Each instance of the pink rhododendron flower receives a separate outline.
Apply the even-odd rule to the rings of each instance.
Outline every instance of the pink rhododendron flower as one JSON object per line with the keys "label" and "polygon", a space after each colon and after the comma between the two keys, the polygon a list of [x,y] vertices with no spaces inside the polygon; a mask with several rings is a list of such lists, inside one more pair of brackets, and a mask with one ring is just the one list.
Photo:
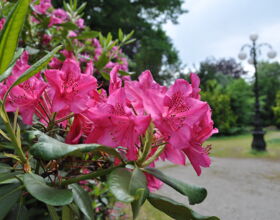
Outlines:
{"label": "pink rhododendron flower", "polygon": [[32,125],[32,122],[33,116],[38,105],[39,104],[41,95],[47,86],[44,82],[34,77],[33,77],[18,86],[15,87],[11,90],[7,99],[6,106],[6,110],[9,112],[14,112],[18,109],[24,123],[31,125]]}
{"label": "pink rhododendron flower", "polygon": [[118,74],[119,66],[115,66],[111,71],[110,74],[110,78],[109,93],[111,94],[118,89],[121,88],[122,84],[122,82],[120,78],[119,79]]}
{"label": "pink rhododendron flower", "polygon": [[[163,142],[167,142],[165,150],[160,157],[163,159],[167,159],[177,164],[185,164],[185,158],[184,153],[188,156],[198,175],[200,175],[200,166],[209,166],[210,164],[208,158],[207,152],[200,150],[202,149],[201,144],[206,138],[199,140],[198,145],[193,143],[195,133],[197,133],[196,129],[200,129],[203,124],[208,130],[208,137],[215,132],[211,118],[211,112],[208,104],[199,100],[199,78],[195,75],[191,75],[192,85],[183,79],[179,79],[167,90],[153,81],[151,74],[145,70],[139,78],[139,82],[126,82],[126,86],[129,99],[134,106],[136,110],[145,112],[151,115],[154,124],[163,138]],[[204,119],[205,115],[208,115],[208,120]],[[200,154],[195,154],[195,152],[199,150]]]}
{"label": "pink rhododendron flower", "polygon": [[67,12],[62,9],[57,9],[55,10],[54,10],[50,18],[50,22],[48,26],[50,27],[57,24],[61,24],[65,22],[68,18],[68,16]]}
{"label": "pink rhododendron flower", "polygon": [[63,62],[58,59],[59,58],[53,57],[50,63],[49,62],[49,66],[53,69],[60,69],[62,66]]}
{"label": "pink rhododendron flower", "polygon": [[90,121],[85,115],[81,114],[77,114],[76,116],[75,114],[74,120],[68,133],[65,141],[69,144],[78,144],[80,140],[83,135],[89,135],[92,131],[94,127],[93,122]]}
{"label": "pink rhododendron flower", "polygon": [[44,45],[48,45],[50,42],[52,38],[50,35],[46,34],[44,34],[43,37],[42,42]]}
{"label": "pink rhododendron flower", "polygon": [[84,23],[84,19],[80,18],[75,21],[77,22],[75,22],[78,27],[82,29],[85,27]]}
{"label": "pink rhododendron flower", "polygon": [[121,146],[127,148],[127,158],[130,160],[135,160],[137,155],[137,145],[139,142],[139,136],[144,134],[150,122],[150,116],[137,116],[133,114],[131,109],[127,107],[127,101],[124,88],[120,88],[112,93],[108,98],[107,103],[101,103],[92,108],[87,111],[87,117],[94,122],[94,129],[92,133],[87,137],[86,143],[95,143],[102,144],[107,146],[116,147]]}
{"label": "pink rhododendron flower", "polygon": [[0,30],[2,30],[6,21],[6,20],[7,19],[3,18],[1,19],[0,20]]}
{"label": "pink rhododendron flower", "polygon": [[39,4],[35,5],[34,4],[35,11],[39,14],[46,14],[46,12],[51,6],[52,8],[51,0],[40,0]]}
{"label": "pink rhododendron flower", "polygon": [[67,58],[64,62],[61,70],[46,70],[45,75],[50,85],[54,90],[54,97],[52,105],[52,112],[58,112],[62,110],[68,109],[70,112],[79,113],[83,111],[87,108],[86,104],[89,97],[88,93],[97,87],[97,81],[92,75],[82,74],[80,68],[79,64],[76,60]]}

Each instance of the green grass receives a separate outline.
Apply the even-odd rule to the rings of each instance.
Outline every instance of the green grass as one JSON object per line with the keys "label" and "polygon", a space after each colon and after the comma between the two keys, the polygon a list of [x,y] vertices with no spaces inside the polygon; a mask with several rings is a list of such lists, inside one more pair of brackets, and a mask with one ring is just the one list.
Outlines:
{"label": "green grass", "polygon": [[252,136],[250,133],[241,135],[225,137],[214,137],[209,139],[204,145],[210,144],[212,145],[211,156],[220,157],[246,158],[255,158],[280,159],[280,131],[270,130],[265,134],[265,138],[267,146],[267,152],[256,152],[251,150]]}

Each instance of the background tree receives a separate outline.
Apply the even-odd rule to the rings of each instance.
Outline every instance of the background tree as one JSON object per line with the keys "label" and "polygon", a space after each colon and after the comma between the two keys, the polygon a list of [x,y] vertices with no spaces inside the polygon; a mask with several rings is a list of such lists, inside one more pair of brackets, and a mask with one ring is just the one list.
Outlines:
{"label": "background tree", "polygon": [[277,62],[270,63],[264,62],[259,64],[258,72],[259,74],[259,82],[260,86],[259,86],[261,98],[261,112],[262,118],[266,126],[267,125],[271,125],[276,123],[272,107],[276,105],[275,101],[277,92],[280,88],[280,64]]}
{"label": "background tree", "polygon": [[197,72],[201,80],[202,86],[209,80],[216,79],[218,83],[224,86],[225,86],[233,79],[237,79],[241,77],[242,75],[246,74],[246,72],[243,68],[240,63],[237,63],[235,59],[231,58],[227,59],[224,58],[217,60],[214,58],[209,58],[202,62],[201,61],[199,68]]}
{"label": "background tree", "polygon": [[[130,57],[132,61],[130,70],[135,71],[137,77],[144,69],[150,69],[152,72],[156,80],[162,82],[169,78],[168,69],[174,69],[174,66],[180,65],[180,63],[177,50],[174,47],[170,39],[162,28],[162,24],[170,21],[176,24],[180,15],[187,11],[182,9],[183,0],[128,0],[116,0],[112,1],[96,0],[84,0],[79,3],[88,2],[85,11],[84,18],[86,18],[86,24],[104,34],[111,32],[115,38],[118,33],[118,29],[121,28],[125,34],[135,30],[134,36],[137,40],[126,47],[124,52]],[[63,1],[61,0],[53,0],[54,5],[62,7]]]}

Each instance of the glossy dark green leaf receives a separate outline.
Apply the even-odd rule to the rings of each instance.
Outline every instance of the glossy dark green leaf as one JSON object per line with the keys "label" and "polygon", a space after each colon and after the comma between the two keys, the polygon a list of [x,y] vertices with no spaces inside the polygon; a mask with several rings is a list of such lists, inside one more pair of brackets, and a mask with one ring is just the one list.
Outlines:
{"label": "glossy dark green leaf", "polygon": [[189,201],[189,202],[191,205],[200,203],[206,198],[207,194],[207,190],[204,188],[188,184],[187,184],[183,182],[167,176],[160,171],[156,169],[152,168],[146,168],[144,171],[150,174],[151,174],[165,183],[180,193],[188,197]]}
{"label": "glossy dark green leaf", "polygon": [[2,31],[1,30],[0,39],[0,75],[7,69],[11,62],[14,56],[15,51],[17,47],[19,37],[26,18],[29,7],[30,0],[19,0],[9,15]]}
{"label": "glossy dark green leaf", "polygon": [[0,173],[0,183],[5,181],[6,182],[8,180],[12,179],[16,177],[16,175],[21,174],[21,172],[7,172],[5,173]]}
{"label": "glossy dark green leaf", "polygon": [[147,186],[147,183],[146,178],[142,171],[137,167],[132,171],[131,178],[129,186],[129,190],[130,194],[134,196],[135,199],[131,204],[133,215],[134,220],[137,217],[141,207],[145,201],[149,193]]}
{"label": "glossy dark green leaf", "polygon": [[80,209],[85,216],[89,219],[95,219],[94,215],[94,211],[92,205],[92,200],[88,193],[83,188],[76,184],[73,184],[69,185],[69,188],[72,189],[74,200],[74,201],[76,204]]}
{"label": "glossy dark green leaf", "polygon": [[22,190],[23,186],[19,184],[6,184],[2,186],[0,186],[0,219],[3,219],[14,205],[15,205],[19,198]]}
{"label": "glossy dark green leaf", "polygon": [[145,176],[140,169],[136,168],[132,172],[125,168],[118,168],[111,172],[108,179],[108,184],[111,191],[116,198],[117,200],[128,203],[131,202],[134,218],[136,217],[138,213],[140,208],[148,195],[148,191],[147,187],[146,178]]}
{"label": "glossy dark green leaf", "polygon": [[169,198],[155,194],[150,193],[148,200],[153,206],[166,214],[171,217],[177,220],[218,220],[220,219],[214,216],[203,216],[197,213],[188,207]]}
{"label": "glossy dark green leaf", "polygon": [[121,156],[114,148],[102,146],[97,144],[84,144],[72,145],[63,143],[51,137],[50,137],[43,133],[39,131],[36,131],[32,133],[38,137],[38,142],[33,145],[30,150],[30,153],[39,158],[41,158],[45,160],[51,160],[59,158],[75,152],[87,152],[102,151],[114,156],[117,157],[122,160]]}
{"label": "glossy dark green leaf", "polygon": [[72,202],[73,198],[73,194],[72,194],[71,190],[65,189],[58,189],[47,185],[42,177],[32,173],[28,173],[24,175],[23,181],[26,188],[29,193],[35,198],[49,205],[54,206],[61,206],[66,205]]}
{"label": "glossy dark green leaf", "polygon": [[109,174],[108,180],[108,184],[111,191],[116,198],[117,200],[128,203],[132,202],[134,199],[133,194],[132,196],[129,190],[129,187],[131,179],[131,172],[124,168],[119,168],[117,169],[116,169]]}

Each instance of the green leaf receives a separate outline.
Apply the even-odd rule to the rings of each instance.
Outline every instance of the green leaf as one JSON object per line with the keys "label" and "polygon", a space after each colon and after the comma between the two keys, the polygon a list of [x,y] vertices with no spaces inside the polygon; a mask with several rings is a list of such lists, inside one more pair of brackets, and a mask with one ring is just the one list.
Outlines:
{"label": "green leaf", "polygon": [[60,26],[66,28],[64,29],[71,30],[77,30],[78,28],[79,27],[75,24],[71,22],[65,22],[67,23],[57,24],[57,26]]}
{"label": "green leaf", "polygon": [[68,220],[73,219],[73,214],[71,209],[67,206],[63,206],[62,209],[62,220]]}
{"label": "green leaf", "polygon": [[107,73],[102,71],[100,72],[102,76],[104,79],[109,81],[110,79],[110,75]]}
{"label": "green leaf", "polygon": [[95,62],[95,66],[100,72],[104,66],[105,68],[105,66],[109,61],[109,59],[106,52],[103,52],[99,58],[97,62]]}
{"label": "green leaf", "polygon": [[148,195],[148,191],[147,187],[146,178],[145,176],[140,169],[136,168],[131,173],[128,169],[124,168],[118,168],[111,172],[108,178],[108,182],[109,188],[117,200],[124,202],[128,202],[126,203],[132,202],[132,207],[134,218],[136,217],[142,204],[143,204],[145,200]]}
{"label": "green leaf", "polygon": [[10,172],[10,170],[13,168],[7,164],[3,163],[0,163],[0,176],[2,172],[3,173]]}
{"label": "green leaf", "polygon": [[9,184],[2,186],[0,186],[0,219],[3,219],[14,205],[15,205],[19,198],[21,193],[21,188],[22,190],[23,186],[17,183],[18,184]]}
{"label": "green leaf", "polygon": [[7,68],[1,76],[0,74],[0,82],[4,81],[12,72],[12,70],[14,66],[15,65],[17,60],[22,54],[24,50],[23,48],[20,48],[15,54],[12,61],[11,62],[8,68],[8,70]]}
{"label": "green leaf", "polygon": [[123,33],[121,29],[118,29],[118,37],[121,42],[122,42],[123,38],[124,34],[123,36]]}
{"label": "green leaf", "polygon": [[129,187],[131,179],[131,172],[124,168],[119,168],[117,169],[116,169],[109,174],[108,181],[109,188],[117,200],[128,203],[132,202],[134,199],[133,195],[130,194]]}
{"label": "green leaf", "polygon": [[21,83],[27,80],[39,72],[48,65],[48,64],[52,58],[58,51],[62,49],[63,46],[60,45],[55,48],[50,52],[34,64],[27,70],[13,83],[11,87],[13,87],[20,84]]}
{"label": "green leaf", "polygon": [[151,174],[165,183],[180,193],[188,197],[190,205],[191,204],[192,205],[200,203],[205,199],[207,195],[207,191],[205,188],[199,187],[182,182],[173,178],[167,176],[160,171],[156,169],[152,168],[147,168],[143,170],[150,174]]}
{"label": "green leaf", "polygon": [[130,76],[136,73],[132,72],[128,72],[121,70],[119,70],[118,73],[123,76]]}
{"label": "green leaf", "polygon": [[5,103],[6,98],[13,87],[14,87],[27,80],[36,74],[40,71],[45,67],[47,66],[51,59],[62,47],[63,46],[58,46],[34,64],[21,75],[9,88],[7,92],[5,94],[3,100],[4,100],[3,102]]}
{"label": "green leaf", "polygon": [[148,200],[154,207],[160,210],[169,216],[177,220],[219,220],[219,218],[212,216],[211,217],[207,216],[203,216],[197,213],[188,207],[169,198],[162,196],[156,194],[150,193]]}
{"label": "green leaf", "polygon": [[99,34],[99,32],[95,31],[85,31],[83,32],[76,37],[73,38],[76,39],[81,39],[79,40],[87,39],[96,38]]}
{"label": "green leaf", "polygon": [[94,212],[92,205],[92,200],[88,193],[81,187],[77,184],[73,184],[69,185],[69,188],[72,189],[74,200],[74,201],[80,209],[85,216],[89,219],[95,219]]}
{"label": "green leaf", "polygon": [[146,178],[142,171],[137,167],[133,170],[129,186],[129,190],[130,194],[134,196],[135,200],[131,203],[133,214],[133,215],[134,220],[137,216],[139,212],[141,207],[144,203],[149,193],[147,186],[147,183]]}
{"label": "green leaf", "polygon": [[102,151],[114,156],[122,160],[124,159],[121,156],[114,148],[102,146],[97,144],[84,144],[72,145],[63,143],[51,137],[50,137],[43,133],[39,131],[36,131],[32,133],[37,136],[39,138],[37,143],[36,143],[31,147],[30,152],[30,153],[39,158],[41,158],[45,160],[50,160],[57,159],[72,153],[79,152],[83,152],[81,153],[87,152]]}
{"label": "green leaf", "polygon": [[57,213],[55,208],[53,206],[47,205],[48,210],[50,214],[52,220],[59,220],[59,217]]}
{"label": "green leaf", "polygon": [[71,191],[72,190],[64,189],[59,189],[51,187],[47,185],[42,177],[32,173],[28,173],[24,175],[23,181],[25,186],[27,190],[34,198],[47,204],[47,205],[56,206],[61,206],[66,205],[71,203],[73,199],[73,195]]}
{"label": "green leaf", "polygon": [[6,70],[12,60],[14,56],[15,51],[17,47],[19,36],[25,21],[29,7],[30,0],[19,0],[9,15],[5,24],[4,28],[1,32],[0,37],[0,76]]}
{"label": "green leaf", "polygon": [[14,178],[17,177],[15,176],[23,173],[20,172],[9,172],[5,173],[0,173],[0,183]]}

